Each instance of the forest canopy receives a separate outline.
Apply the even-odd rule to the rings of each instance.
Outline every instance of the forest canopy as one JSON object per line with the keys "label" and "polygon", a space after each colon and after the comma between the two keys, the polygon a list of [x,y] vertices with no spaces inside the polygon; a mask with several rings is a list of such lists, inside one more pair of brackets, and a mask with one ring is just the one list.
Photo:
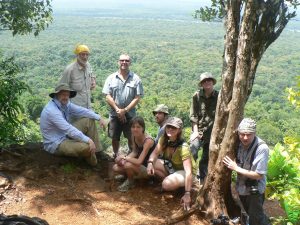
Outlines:
{"label": "forest canopy", "polygon": [[[10,32],[1,32],[1,48],[5,57],[14,56],[19,66],[25,69],[19,78],[24,80],[31,88],[33,94],[27,93],[23,98],[23,103],[31,120],[37,122],[41,108],[48,100],[48,93],[54,88],[64,67],[74,59],[73,50],[76,44],[81,43],[87,44],[91,50],[90,62],[97,76],[97,87],[93,94],[94,109],[102,115],[108,116],[107,106],[101,92],[105,78],[117,69],[117,59],[120,54],[125,52],[131,55],[133,59],[132,70],[141,76],[145,90],[145,95],[138,109],[139,114],[146,119],[148,132],[154,136],[157,128],[151,113],[156,104],[165,103],[170,107],[171,114],[182,117],[187,128],[186,136],[190,131],[190,125],[188,117],[191,96],[198,87],[197,85],[200,73],[207,71],[213,72],[218,81],[216,88],[220,88],[221,79],[223,40],[224,31],[222,23],[204,23],[185,17],[185,19],[160,19],[154,15],[150,18],[133,18],[130,12],[125,13],[120,17],[107,17],[108,11],[102,10],[100,14],[96,10],[84,12],[80,11],[80,16],[71,16],[63,12],[54,16],[54,21],[51,27],[36,37],[31,36],[13,37]],[[298,21],[291,21],[287,28],[280,37],[266,52],[258,68],[255,82],[251,96],[246,106],[245,115],[258,120],[258,133],[269,145],[274,145],[278,142],[282,142],[284,136],[294,136],[300,133],[300,118],[286,100],[287,94],[285,89],[293,85],[299,69],[298,63],[300,46],[296,44],[299,39],[300,26]],[[104,134],[103,139],[108,143]]]}

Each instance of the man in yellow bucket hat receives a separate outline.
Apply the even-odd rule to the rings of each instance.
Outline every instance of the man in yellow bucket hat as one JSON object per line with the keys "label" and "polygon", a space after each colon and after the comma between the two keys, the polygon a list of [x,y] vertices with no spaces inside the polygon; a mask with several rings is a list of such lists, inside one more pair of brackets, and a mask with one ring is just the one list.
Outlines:
{"label": "man in yellow bucket hat", "polygon": [[[96,83],[96,79],[95,75],[92,70],[90,63],[88,61],[90,54],[90,50],[88,46],[83,44],[80,44],[75,47],[74,52],[76,56],[76,60],[67,66],[63,72],[60,80],[58,84],[67,83],[71,89],[77,92],[77,95],[73,98],[69,100],[75,104],[88,109],[92,109],[91,100],[91,90],[95,89]],[[98,131],[96,130],[97,133],[95,143],[96,141],[96,146],[100,147],[95,151],[99,153],[101,159],[106,160],[110,157],[106,154],[100,149],[102,148],[100,143]],[[74,122],[77,120],[75,118],[71,118],[72,122]]]}
{"label": "man in yellow bucket hat", "polygon": [[77,92],[77,96],[72,99],[72,103],[90,109],[92,108],[91,103],[91,90],[95,88],[96,84],[95,76],[93,73],[91,66],[88,61],[90,53],[88,46],[81,44],[76,46],[74,52],[76,56],[76,60],[67,66],[63,72],[59,83],[67,83],[71,88]]}

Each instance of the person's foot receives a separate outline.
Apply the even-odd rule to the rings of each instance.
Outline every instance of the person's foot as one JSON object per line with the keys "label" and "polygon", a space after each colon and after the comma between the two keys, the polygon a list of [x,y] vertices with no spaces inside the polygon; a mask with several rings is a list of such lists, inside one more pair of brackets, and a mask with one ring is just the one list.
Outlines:
{"label": "person's foot", "polygon": [[127,179],[116,189],[121,192],[126,192],[130,189],[134,188],[135,187],[134,180],[131,180]]}
{"label": "person's foot", "polygon": [[124,181],[126,178],[127,177],[121,174],[117,174],[119,175],[115,175],[114,178],[115,181]]}
{"label": "person's foot", "polygon": [[164,192],[164,191],[161,184],[160,183],[157,187],[153,188],[153,192],[157,194],[160,194]]}
{"label": "person's foot", "polygon": [[102,151],[98,151],[100,152],[96,152],[96,155],[100,160],[105,161],[109,161],[113,160],[112,157],[111,157],[106,153]]}
{"label": "person's foot", "polygon": [[86,157],[85,159],[89,165],[94,166],[98,165],[97,164],[97,158],[95,154],[91,154],[91,156],[90,157]]}

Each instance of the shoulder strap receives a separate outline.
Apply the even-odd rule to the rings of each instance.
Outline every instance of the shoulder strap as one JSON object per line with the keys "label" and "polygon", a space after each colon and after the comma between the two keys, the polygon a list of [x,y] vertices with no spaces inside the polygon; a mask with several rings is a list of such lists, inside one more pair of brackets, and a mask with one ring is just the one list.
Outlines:
{"label": "shoulder strap", "polygon": [[251,168],[253,163],[256,152],[259,146],[265,143],[263,140],[262,142],[258,142],[255,147],[252,153],[250,161],[250,168]]}
{"label": "shoulder strap", "polygon": [[149,136],[146,136],[143,142],[143,146],[145,144],[146,140],[150,139],[154,141],[155,142],[153,138]]}

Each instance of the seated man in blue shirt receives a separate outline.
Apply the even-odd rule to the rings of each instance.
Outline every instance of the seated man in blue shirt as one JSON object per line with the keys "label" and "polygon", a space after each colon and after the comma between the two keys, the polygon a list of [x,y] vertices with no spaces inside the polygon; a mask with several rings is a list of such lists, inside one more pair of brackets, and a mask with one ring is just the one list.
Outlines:
{"label": "seated man in blue shirt", "polygon": [[[100,146],[96,146],[94,141],[96,138],[97,133],[95,124],[93,120],[98,120],[101,128],[105,129],[105,121],[97,114],[91,110],[77,105],[70,102],[69,99],[76,96],[76,91],[71,90],[68,84],[62,83],[57,86],[54,92],[48,95],[52,98],[44,108],[41,114],[40,121],[40,127],[43,138],[44,149],[50,153],[58,155],[62,155],[74,157],[84,157],[88,163],[94,167],[97,163],[97,159],[95,155],[95,150]],[[71,117],[80,118],[72,124],[69,122]]]}

